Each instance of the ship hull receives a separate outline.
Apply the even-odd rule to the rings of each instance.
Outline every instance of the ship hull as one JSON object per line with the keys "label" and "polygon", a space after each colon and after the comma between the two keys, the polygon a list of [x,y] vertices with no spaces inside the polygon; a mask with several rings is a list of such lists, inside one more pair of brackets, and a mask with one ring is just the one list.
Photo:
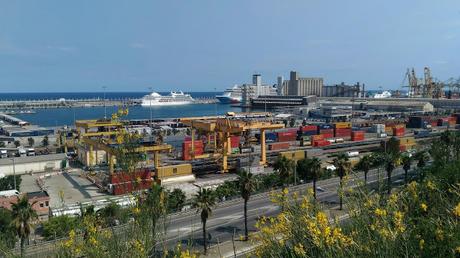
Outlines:
{"label": "ship hull", "polygon": [[225,104],[236,104],[241,102],[241,99],[229,97],[230,96],[216,96],[216,97],[219,101],[220,103]]}
{"label": "ship hull", "polygon": [[154,106],[169,106],[184,105],[193,104],[193,102],[189,101],[181,101],[167,102],[151,101],[147,100],[143,100],[141,104],[141,106],[147,107]]}

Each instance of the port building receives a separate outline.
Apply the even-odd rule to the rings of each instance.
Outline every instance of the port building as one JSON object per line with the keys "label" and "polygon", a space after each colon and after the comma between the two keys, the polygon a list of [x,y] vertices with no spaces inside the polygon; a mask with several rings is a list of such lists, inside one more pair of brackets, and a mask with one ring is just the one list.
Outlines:
{"label": "port building", "polygon": [[299,73],[295,71],[290,71],[290,78],[287,84],[287,95],[296,96],[308,96],[312,95],[321,96],[322,94],[323,82],[323,78],[317,77],[306,77],[304,78],[299,76]]}

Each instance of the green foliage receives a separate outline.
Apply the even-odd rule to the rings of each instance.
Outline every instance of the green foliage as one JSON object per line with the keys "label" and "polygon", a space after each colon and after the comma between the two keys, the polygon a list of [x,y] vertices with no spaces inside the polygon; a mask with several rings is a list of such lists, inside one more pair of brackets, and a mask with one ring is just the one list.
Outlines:
{"label": "green foliage", "polygon": [[23,253],[24,245],[30,234],[32,229],[31,223],[35,221],[38,217],[36,212],[32,208],[32,204],[30,204],[28,200],[27,195],[25,195],[18,199],[17,203],[12,204],[11,209],[12,207],[12,215],[13,219],[12,223],[14,226],[17,235],[20,239],[21,243],[21,256]]}
{"label": "green foliage", "polygon": [[[0,191],[9,190],[13,190],[14,188],[14,176],[12,175],[8,175],[8,176],[1,178],[0,179]],[[22,180],[22,179],[20,175],[16,175],[16,182],[17,190],[20,191],[20,187]]]}
{"label": "green foliage", "polygon": [[35,143],[35,140],[31,137],[30,137],[26,140],[28,141],[28,145],[31,147],[33,147]]}
{"label": "green foliage", "polygon": [[180,189],[176,188],[171,192],[168,192],[168,198],[167,196],[168,202],[168,212],[174,212],[181,211],[186,201],[186,196],[184,192]]}
{"label": "green foliage", "polygon": [[400,152],[399,147],[399,140],[395,137],[391,137],[386,143],[386,147],[384,148],[384,152],[388,153],[386,154],[394,155],[398,154]]}
{"label": "green foliage", "polygon": [[78,218],[70,217],[65,215],[63,216],[51,217],[50,219],[42,224],[43,226],[43,235],[45,239],[50,240],[64,237],[68,236],[69,232],[73,229],[74,230],[80,227],[80,218]]}
{"label": "green foliage", "polygon": [[12,224],[13,219],[11,211],[8,210],[3,208],[0,208],[0,242],[4,245],[9,248],[13,248],[16,242],[16,234],[15,229]]}
{"label": "green foliage", "polygon": [[286,186],[290,181],[294,170],[296,165],[294,161],[285,157],[286,156],[279,156],[275,162],[273,167],[276,172],[277,172],[280,179],[282,183],[282,185]]}
{"label": "green foliage", "polygon": [[49,146],[49,140],[48,136],[45,135],[42,140],[42,146],[45,147]]}
{"label": "green foliage", "polygon": [[224,183],[218,186],[215,190],[215,194],[218,199],[222,200],[225,198],[233,197],[238,195],[239,192],[238,185],[237,181],[225,181]]}
{"label": "green foliage", "polygon": [[18,148],[21,144],[19,140],[15,140],[14,143],[15,147]]}
{"label": "green foliage", "polygon": [[115,150],[116,164],[117,168],[121,169],[124,173],[133,174],[135,171],[139,162],[144,160],[143,154],[138,153],[136,149],[140,146],[140,140],[141,140],[140,136],[136,134],[127,133],[123,133],[117,137],[117,142],[118,144]]}
{"label": "green foliage", "polygon": [[295,118],[291,118],[289,122],[289,126],[292,127],[294,127],[296,122]]}

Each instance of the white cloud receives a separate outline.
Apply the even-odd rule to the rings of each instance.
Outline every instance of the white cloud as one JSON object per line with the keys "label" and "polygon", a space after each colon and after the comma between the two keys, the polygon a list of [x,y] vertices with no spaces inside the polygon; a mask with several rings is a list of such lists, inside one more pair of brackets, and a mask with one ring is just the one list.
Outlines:
{"label": "white cloud", "polygon": [[78,49],[76,47],[70,46],[47,46],[47,49],[51,50],[55,50],[63,52],[74,52]]}

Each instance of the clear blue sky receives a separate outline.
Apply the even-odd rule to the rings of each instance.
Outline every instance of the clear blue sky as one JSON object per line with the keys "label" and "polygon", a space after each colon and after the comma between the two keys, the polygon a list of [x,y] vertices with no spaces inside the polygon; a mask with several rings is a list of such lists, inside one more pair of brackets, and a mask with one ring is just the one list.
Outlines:
{"label": "clear blue sky", "polygon": [[236,83],[249,82],[253,72],[261,73],[265,82],[274,83],[278,74],[287,77],[290,70],[295,69],[303,76],[323,76],[326,83],[363,82],[371,88],[385,87],[394,89],[400,87],[407,67],[415,67],[420,77],[424,66],[430,66],[435,77],[443,80],[460,75],[460,2],[456,0],[393,0],[389,1],[349,0],[328,1],[324,0],[167,0],[82,0],[74,1],[52,0],[0,0],[0,91],[102,91],[102,85],[106,85],[109,91],[146,91],[149,86],[161,91],[176,89],[188,91],[213,91],[214,87],[221,90]]}

